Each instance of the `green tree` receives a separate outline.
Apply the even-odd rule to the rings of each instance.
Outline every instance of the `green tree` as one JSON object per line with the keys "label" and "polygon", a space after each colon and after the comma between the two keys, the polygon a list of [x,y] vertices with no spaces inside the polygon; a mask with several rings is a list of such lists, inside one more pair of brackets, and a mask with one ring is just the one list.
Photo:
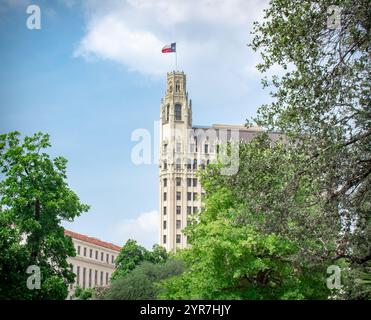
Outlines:
{"label": "green tree", "polygon": [[[62,220],[71,221],[90,207],[81,203],[77,195],[68,187],[66,172],[67,160],[61,157],[51,158],[44,150],[51,146],[47,134],[38,133],[30,137],[26,137],[21,141],[19,132],[13,132],[0,135],[0,165],[2,177],[0,183],[0,299],[66,299],[68,284],[73,282],[74,277],[66,260],[68,256],[74,256],[75,252],[72,240],[64,235],[64,229],[60,225]],[[27,289],[27,279],[30,275],[26,273],[27,267],[32,265],[39,267],[41,274],[41,288],[33,290]]]}
{"label": "green tree", "polygon": [[94,293],[94,289],[92,288],[83,289],[79,286],[77,286],[74,293],[74,298],[80,300],[89,300],[93,298]]}
{"label": "green tree", "polygon": [[184,268],[183,262],[179,260],[170,259],[163,263],[154,263],[145,261],[140,264],[133,270],[126,275],[112,282],[110,287],[106,292],[103,298],[109,300],[149,300],[156,299],[162,289],[158,284],[159,281],[178,275],[183,272]]}
{"label": "green tree", "polygon": [[[163,281],[164,290],[160,298],[181,299],[293,299],[326,298],[329,292],[326,287],[326,266],[317,261],[317,253],[322,252],[324,244],[316,236],[320,234],[330,246],[334,232],[332,227],[330,234],[315,220],[323,211],[319,205],[308,209],[305,204],[313,200],[311,187],[303,175],[295,194],[287,194],[285,190],[292,173],[296,170],[295,164],[300,155],[290,153],[283,142],[278,142],[272,145],[267,135],[263,134],[247,144],[240,144],[239,154],[240,164],[238,174],[231,176],[221,176],[221,164],[209,165],[205,171],[200,172],[202,184],[206,193],[203,212],[193,217],[193,223],[185,231],[191,247],[181,252],[180,256],[185,262],[187,269],[182,275]],[[283,204],[282,199],[289,196],[291,198]]]}
{"label": "green tree", "polygon": [[[348,275],[363,273],[370,267],[370,216],[371,130],[370,125],[371,111],[369,107],[370,95],[370,33],[371,17],[370,2],[365,0],[328,0],[312,1],[272,0],[263,20],[255,23],[252,48],[261,53],[262,61],[257,68],[264,74],[276,65],[282,66],[283,74],[275,74],[272,78],[264,77],[263,85],[271,88],[273,103],[260,107],[258,115],[253,121],[268,129],[285,133],[291,151],[303,155],[297,170],[293,174],[290,183],[293,187],[287,192],[295,192],[296,186],[303,175],[309,176],[309,183],[316,186],[317,199],[327,199],[322,206],[326,211],[317,222],[339,229],[334,246],[326,246],[322,252],[321,257],[330,257],[334,260],[345,258],[352,272]],[[348,287],[348,292],[344,297],[357,298],[356,292]],[[364,292],[369,292],[369,288],[361,288],[359,298],[364,297]],[[291,197],[287,197],[288,201],[283,200],[283,205],[289,204]]]}
{"label": "green tree", "polygon": [[151,262],[156,264],[157,263],[165,262],[167,260],[168,256],[165,249],[158,245],[154,245],[152,251],[148,250],[142,246],[138,245],[135,240],[129,239],[122,248],[120,252],[115,261],[116,269],[112,275],[111,279],[115,280],[119,278],[124,277],[132,270],[133,270],[141,263],[145,261]]}

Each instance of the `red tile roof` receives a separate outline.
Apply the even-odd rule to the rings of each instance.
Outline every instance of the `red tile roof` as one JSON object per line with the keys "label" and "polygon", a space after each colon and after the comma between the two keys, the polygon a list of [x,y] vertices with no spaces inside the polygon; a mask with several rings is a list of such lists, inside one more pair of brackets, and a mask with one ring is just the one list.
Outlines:
{"label": "red tile roof", "polygon": [[116,251],[120,251],[121,249],[121,247],[111,243],[105,242],[96,238],[84,235],[74,232],[67,230],[66,229],[64,233],[66,236],[70,236],[72,238],[87,242],[92,244],[110,249]]}

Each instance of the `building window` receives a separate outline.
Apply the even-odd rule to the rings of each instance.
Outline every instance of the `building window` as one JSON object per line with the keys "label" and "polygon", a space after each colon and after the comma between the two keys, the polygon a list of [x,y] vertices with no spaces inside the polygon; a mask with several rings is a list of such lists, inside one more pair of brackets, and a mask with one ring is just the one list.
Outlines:
{"label": "building window", "polygon": [[93,287],[92,286],[92,269],[89,269],[89,288]]}
{"label": "building window", "polygon": [[89,251],[89,256],[91,259],[93,255],[93,251],[91,248]]}
{"label": "building window", "polygon": [[180,170],[181,168],[181,159],[177,158],[179,159],[176,159],[176,170]]}
{"label": "building window", "polygon": [[98,284],[98,272],[99,271],[95,270],[95,278],[94,283],[96,287]]}
{"label": "building window", "polygon": [[188,159],[187,164],[187,170],[191,170],[192,168],[192,163],[191,159]]}
{"label": "building window", "polygon": [[209,146],[210,145],[206,144],[204,146],[204,153],[207,154],[209,153]]}
{"label": "building window", "polygon": [[166,225],[167,221],[163,221],[163,229],[166,229],[167,225],[167,223]]}
{"label": "building window", "polygon": [[77,266],[77,271],[76,276],[77,274],[76,281],[77,285],[81,284],[80,283],[80,266]]}
{"label": "building window", "polygon": [[103,277],[104,273],[105,272],[101,271],[100,278],[100,285],[103,286]]}
{"label": "building window", "polygon": [[181,200],[181,192],[176,192],[176,200]]}
{"label": "building window", "polygon": [[171,106],[167,105],[166,110],[166,121],[169,121],[169,117],[170,107]]}
{"label": "building window", "polygon": [[167,170],[167,163],[168,162],[164,161],[163,168],[165,170]]}
{"label": "building window", "polygon": [[86,279],[86,269],[84,266],[83,271],[83,277],[82,288],[85,289],[86,285],[85,283]]}
{"label": "building window", "polygon": [[191,206],[187,206],[187,213],[188,215],[192,214],[192,207]]}
{"label": "building window", "polygon": [[96,250],[95,253],[95,259],[98,260],[98,250]]}
{"label": "building window", "polygon": [[194,178],[193,181],[193,187],[197,187],[197,178]]}
{"label": "building window", "polygon": [[166,244],[166,235],[163,235],[163,244]]}
{"label": "building window", "polygon": [[104,254],[105,253],[101,252],[101,261],[104,261]]}
{"label": "building window", "polygon": [[107,252],[106,257],[106,263],[109,263],[109,254]]}
{"label": "building window", "polygon": [[175,91],[178,92],[180,91],[180,85],[179,81],[177,81],[175,87]]}
{"label": "building window", "polygon": [[192,193],[191,192],[187,192],[187,200],[190,201],[192,200]]}
{"label": "building window", "polygon": [[163,215],[166,215],[167,213],[167,207],[164,206],[163,209]]}
{"label": "building window", "polygon": [[198,196],[198,194],[197,193],[193,193],[193,201],[196,201]]}
{"label": "building window", "polygon": [[86,246],[85,248],[84,246],[83,255],[86,256],[87,250]]}
{"label": "building window", "polygon": [[177,229],[181,229],[181,220],[176,220],[176,227]]}
{"label": "building window", "polygon": [[167,187],[167,178],[164,178],[163,181],[163,186],[166,187]]}
{"label": "building window", "polygon": [[176,214],[179,215],[181,214],[181,206],[176,206]]}
{"label": "building window", "polygon": [[176,243],[179,244],[181,243],[181,236],[182,235],[178,234],[176,236]]}
{"label": "building window", "polygon": [[196,214],[198,209],[197,207],[193,207],[193,214]]}
{"label": "building window", "polygon": [[180,154],[181,152],[181,144],[182,143],[178,142],[176,144],[176,153]]}
{"label": "building window", "polygon": [[114,256],[112,254],[111,259],[111,263],[114,264]]}
{"label": "building window", "polygon": [[180,177],[176,177],[176,186],[181,186],[181,178]]}
{"label": "building window", "polygon": [[193,169],[196,170],[197,168],[197,159],[194,159],[193,164]]}
{"label": "building window", "polygon": [[109,279],[109,274],[110,273],[106,272],[106,285],[108,285]]}
{"label": "building window", "polygon": [[80,255],[80,254],[81,249],[79,245],[77,248],[77,254]]}
{"label": "building window", "polygon": [[182,114],[181,116],[182,110],[181,110],[182,108],[180,104],[176,104],[175,107],[175,120],[180,121],[182,118]]}
{"label": "building window", "polygon": [[163,194],[163,201],[167,201],[167,194],[165,191]]}
{"label": "building window", "polygon": [[187,178],[187,186],[190,187],[192,186],[192,178]]}

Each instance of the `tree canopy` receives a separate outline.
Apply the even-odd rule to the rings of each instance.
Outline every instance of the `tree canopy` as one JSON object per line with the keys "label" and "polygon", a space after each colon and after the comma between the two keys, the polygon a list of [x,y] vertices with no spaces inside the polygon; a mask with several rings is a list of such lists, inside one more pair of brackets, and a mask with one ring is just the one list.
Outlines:
{"label": "tree canopy", "polygon": [[[283,71],[271,77],[266,76],[263,81],[264,85],[272,90],[273,103],[260,107],[257,117],[252,120],[270,130],[280,131],[287,136],[291,151],[303,155],[298,170],[292,175],[291,184],[295,186],[304,174],[308,176],[316,198],[326,200],[322,206],[326,211],[321,218],[328,224],[340,227],[334,247],[327,246],[325,255],[330,255],[334,258],[345,258],[353,268],[361,268],[361,274],[370,266],[370,177],[371,169],[370,138],[371,130],[370,126],[371,110],[369,106],[370,98],[370,63],[369,58],[371,13],[369,1],[362,0],[314,1],[309,0],[301,1],[272,0],[263,20],[255,23],[251,47],[261,54],[262,62],[257,68],[263,73],[267,73],[272,67],[281,66]],[[356,297],[356,293],[349,293],[350,297]]]}
{"label": "tree canopy", "polygon": [[168,257],[166,250],[162,247],[158,245],[154,245],[151,252],[142,246],[139,245],[135,240],[129,239],[121,249],[120,252],[115,261],[116,268],[111,278],[115,280],[119,278],[124,277],[131,271],[135,269],[139,264],[145,261],[157,264],[157,263],[161,263],[166,261]]}
{"label": "tree canopy", "polygon": [[[368,274],[370,270],[370,174],[371,170],[370,137],[370,79],[369,56],[371,13],[369,1],[329,0],[312,1],[271,0],[262,20],[254,23],[253,38],[250,46],[261,55],[262,61],[257,68],[265,75],[262,81],[264,87],[271,89],[272,103],[261,106],[256,117],[247,121],[247,126],[257,124],[269,132],[281,133],[283,140],[273,144],[264,133],[249,144],[240,146],[240,168],[235,176],[222,176],[221,165],[210,165],[201,175],[201,183],[206,192],[205,212],[194,217],[194,223],[185,231],[192,246],[179,254],[185,261],[187,269],[183,274],[165,281],[163,297],[176,298],[319,299],[331,298],[360,299],[369,298],[371,292]],[[338,265],[342,271],[341,289],[333,292],[326,286],[327,266]]]}
{"label": "tree canopy", "polygon": [[[68,187],[66,171],[67,161],[64,157],[51,158],[44,150],[51,146],[48,134],[37,133],[30,137],[26,136],[22,141],[18,132],[13,132],[0,135],[0,168],[1,172],[0,193],[0,299],[64,299],[67,295],[68,284],[73,282],[74,276],[67,262],[67,256],[75,256],[75,250],[70,238],[64,236],[64,229],[61,225],[61,221],[71,221],[82,213],[87,211],[89,206],[81,203],[77,195]],[[27,272],[28,266],[35,266],[39,268],[41,277],[40,288],[31,290],[27,286],[27,279],[31,276]]]}

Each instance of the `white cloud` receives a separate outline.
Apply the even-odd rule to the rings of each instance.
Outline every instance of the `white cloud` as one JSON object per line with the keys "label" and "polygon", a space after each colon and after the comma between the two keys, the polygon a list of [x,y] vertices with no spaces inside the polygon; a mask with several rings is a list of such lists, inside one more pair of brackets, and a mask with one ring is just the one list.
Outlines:
{"label": "white cloud", "polygon": [[166,72],[174,69],[175,59],[174,54],[161,54],[161,47],[172,42],[177,41],[178,69],[186,71],[192,79],[192,95],[207,96],[207,100],[198,102],[203,103],[225,105],[229,97],[241,97],[238,101],[246,101],[251,93],[248,89],[250,81],[258,82],[257,74],[251,71],[256,62],[256,55],[246,45],[251,38],[252,22],[262,17],[267,0],[151,0],[108,0],[103,2],[96,0],[87,0],[84,4],[87,21],[86,34],[80,42],[75,52],[75,57],[82,57],[87,60],[106,59],[125,65],[129,70],[152,76],[164,76]]}
{"label": "white cloud", "polygon": [[158,243],[159,231],[159,215],[157,211],[149,211],[151,212],[140,213],[136,218],[130,219],[125,219],[120,222],[116,223],[112,228],[113,236],[115,242],[122,245],[129,239],[134,239],[140,244],[144,246],[149,249],[155,244]]}
{"label": "white cloud", "polygon": [[104,59],[109,59],[127,65],[130,70],[139,71],[143,73],[161,73],[166,67],[166,61],[159,53],[159,49],[164,43],[152,33],[147,31],[137,30],[131,30],[116,15],[107,15],[92,26],[86,37],[81,42],[79,47],[75,53],[75,56],[82,56],[86,58],[93,56],[100,57]]}

